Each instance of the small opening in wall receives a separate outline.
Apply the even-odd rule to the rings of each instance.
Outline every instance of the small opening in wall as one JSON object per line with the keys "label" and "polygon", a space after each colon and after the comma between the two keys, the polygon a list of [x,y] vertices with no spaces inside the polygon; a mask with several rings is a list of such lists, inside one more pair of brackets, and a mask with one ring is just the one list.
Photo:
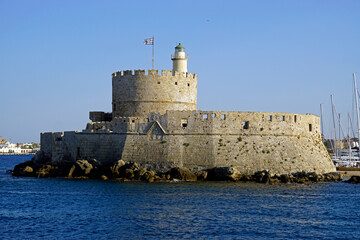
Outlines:
{"label": "small opening in wall", "polygon": [[311,133],[312,129],[312,124],[309,124],[309,130]]}
{"label": "small opening in wall", "polygon": [[190,83],[188,83],[187,86],[190,87]]}
{"label": "small opening in wall", "polygon": [[249,129],[249,121],[244,121],[243,124],[243,129]]}
{"label": "small opening in wall", "polygon": [[178,85],[177,81],[176,83],[175,81],[175,85]]}
{"label": "small opening in wall", "polygon": [[151,119],[147,118],[147,122],[150,122],[150,120]]}
{"label": "small opening in wall", "polygon": [[135,120],[132,120],[132,123],[135,123]]}
{"label": "small opening in wall", "polygon": [[160,82],[157,82],[157,84],[160,84]]}
{"label": "small opening in wall", "polygon": [[297,116],[295,114],[294,119],[295,124],[297,121]]}
{"label": "small opening in wall", "polygon": [[281,116],[281,121],[285,121],[285,116]]}
{"label": "small opening in wall", "polygon": [[123,122],[125,123],[126,121],[124,118]]}
{"label": "small opening in wall", "polygon": [[225,120],[226,119],[226,115],[224,114],[222,114],[221,117],[221,119]]}
{"label": "small opening in wall", "polygon": [[188,124],[188,123],[187,119],[181,119],[181,126],[182,128],[186,128]]}
{"label": "small opening in wall", "polygon": [[202,118],[207,120],[208,118],[208,114],[204,114],[203,116],[204,117]]}
{"label": "small opening in wall", "polygon": [[269,115],[268,117],[268,121],[272,121],[272,115]]}
{"label": "small opening in wall", "polygon": [[214,113],[212,113],[212,117],[215,118],[216,116],[216,114]]}

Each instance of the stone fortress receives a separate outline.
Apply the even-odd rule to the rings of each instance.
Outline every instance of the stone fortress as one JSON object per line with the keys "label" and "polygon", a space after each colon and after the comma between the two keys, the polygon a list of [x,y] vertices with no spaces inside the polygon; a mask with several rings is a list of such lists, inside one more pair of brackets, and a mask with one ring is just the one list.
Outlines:
{"label": "stone fortress", "polygon": [[172,71],[166,70],[151,70],[119,71],[112,74],[112,113],[98,112],[90,112],[91,121],[83,131],[41,133],[41,153],[53,162],[72,161],[94,158],[101,163],[110,163],[121,159],[126,162],[133,161],[145,167],[165,168],[182,167],[193,169],[205,169],[217,167],[233,167],[245,174],[252,174],[258,171],[266,170],[278,174],[284,174],[303,171],[320,173],[333,172],[335,168],[321,138],[319,117],[311,114],[276,113],[266,112],[206,111],[197,110],[197,75],[187,72],[188,55],[185,54],[185,49],[180,43],[175,49],[175,53],[171,56],[173,67]]}

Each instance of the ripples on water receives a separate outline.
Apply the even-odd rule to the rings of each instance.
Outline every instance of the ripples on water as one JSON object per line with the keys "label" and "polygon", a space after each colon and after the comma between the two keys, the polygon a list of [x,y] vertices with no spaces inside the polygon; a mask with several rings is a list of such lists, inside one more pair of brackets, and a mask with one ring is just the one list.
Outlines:
{"label": "ripples on water", "polygon": [[0,239],[172,239],[312,239],[358,239],[360,235],[359,226],[360,185],[340,183],[296,184],[287,184],[267,185],[252,183],[213,182],[199,183],[123,183],[86,180],[18,178],[4,172],[8,169],[12,169],[14,165],[32,157],[30,156],[0,156]]}

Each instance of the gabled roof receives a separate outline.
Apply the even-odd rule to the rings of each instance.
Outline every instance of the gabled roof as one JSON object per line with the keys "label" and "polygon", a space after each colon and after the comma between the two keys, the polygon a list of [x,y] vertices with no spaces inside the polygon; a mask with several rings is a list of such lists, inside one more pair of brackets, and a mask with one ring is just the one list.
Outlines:
{"label": "gabled roof", "polygon": [[157,121],[155,121],[152,125],[147,132],[147,134],[151,134],[155,127],[158,126],[160,130],[161,130],[163,134],[166,134],[166,132],[159,122]]}

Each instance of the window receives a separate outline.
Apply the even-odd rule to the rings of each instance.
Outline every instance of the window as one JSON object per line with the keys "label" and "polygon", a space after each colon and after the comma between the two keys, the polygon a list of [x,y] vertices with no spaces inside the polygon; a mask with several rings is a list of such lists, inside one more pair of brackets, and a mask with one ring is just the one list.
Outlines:
{"label": "window", "polygon": [[208,118],[208,114],[204,114],[203,117],[203,119],[207,120]]}
{"label": "window", "polygon": [[132,123],[135,123],[135,120],[133,118]]}
{"label": "window", "polygon": [[309,130],[311,133],[312,129],[312,124],[309,124]]}
{"label": "window", "polygon": [[295,124],[297,121],[297,116],[295,114],[294,119]]}
{"label": "window", "polygon": [[157,84],[160,84],[160,82],[157,82]]}
{"label": "window", "polygon": [[285,121],[285,116],[281,116],[281,121]]}
{"label": "window", "polygon": [[175,81],[175,85],[178,85],[177,81],[176,83]]}
{"label": "window", "polygon": [[181,126],[182,128],[186,128],[188,124],[188,123],[187,119],[181,119]]}
{"label": "window", "polygon": [[226,115],[224,114],[222,114],[221,117],[221,119],[225,120],[226,119]]}
{"label": "window", "polygon": [[216,116],[216,114],[214,113],[212,113],[212,117],[215,118]]}
{"label": "window", "polygon": [[190,87],[190,83],[188,83],[187,86]]}
{"label": "window", "polygon": [[249,121],[244,121],[243,124],[243,129],[249,129]]}
{"label": "window", "polygon": [[269,115],[268,117],[268,121],[272,121],[272,115]]}

